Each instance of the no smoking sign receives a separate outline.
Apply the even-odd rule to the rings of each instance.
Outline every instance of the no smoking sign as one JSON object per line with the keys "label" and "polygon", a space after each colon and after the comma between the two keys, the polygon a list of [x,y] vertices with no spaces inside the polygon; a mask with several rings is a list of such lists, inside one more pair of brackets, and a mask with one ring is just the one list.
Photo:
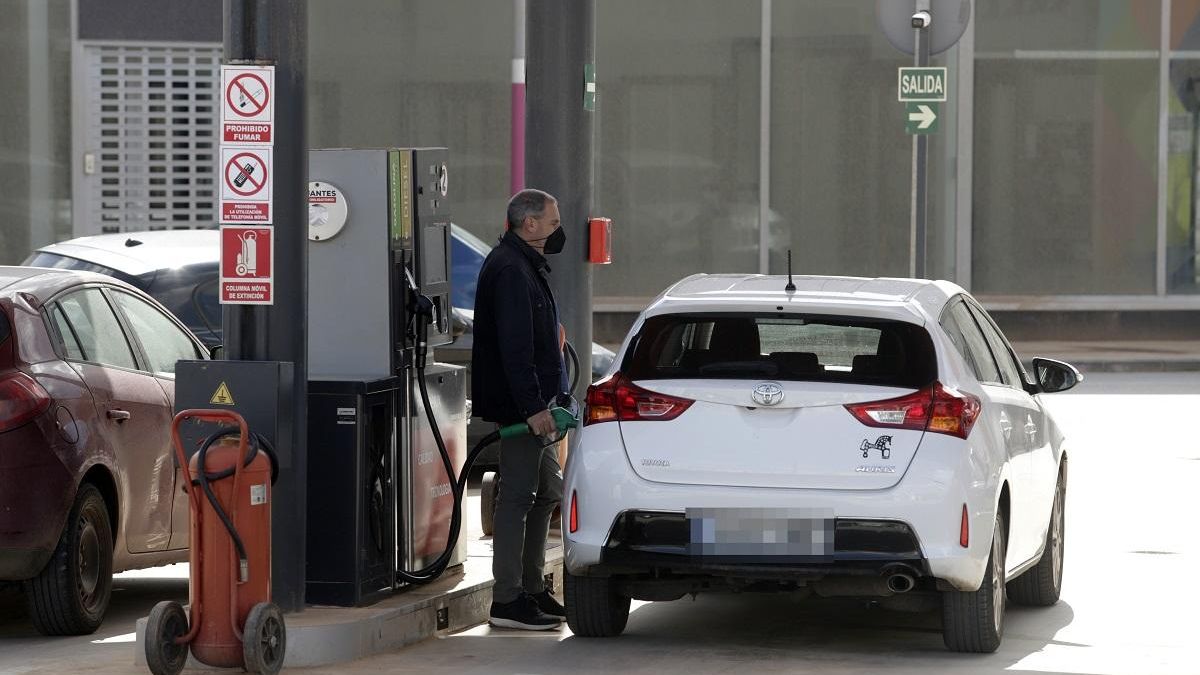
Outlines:
{"label": "no smoking sign", "polygon": [[274,66],[228,66],[222,66],[222,142],[249,145],[271,145],[273,141]]}
{"label": "no smoking sign", "polygon": [[273,171],[271,165],[272,149],[263,147],[222,145],[220,165],[221,169],[220,223],[270,224],[272,220],[271,209],[272,175]]}

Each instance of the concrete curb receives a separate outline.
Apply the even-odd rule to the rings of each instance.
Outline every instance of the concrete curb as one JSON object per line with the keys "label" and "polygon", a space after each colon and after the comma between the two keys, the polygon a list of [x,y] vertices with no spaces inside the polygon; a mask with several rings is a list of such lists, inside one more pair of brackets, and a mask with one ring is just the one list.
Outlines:
{"label": "concrete curb", "polygon": [[[428,586],[409,589],[367,608],[311,607],[301,613],[287,616],[287,646],[284,668],[300,668],[332,665],[393,652],[444,632],[458,631],[487,621],[494,581],[491,575],[491,556],[471,556],[459,570]],[[559,546],[547,551],[547,573],[552,574],[556,584],[561,581],[563,549]],[[143,617],[137,621],[134,663],[145,669],[144,637],[147,618]],[[221,670],[197,662],[190,655],[185,669],[205,671]],[[438,629],[438,613],[446,609],[445,627]]]}
{"label": "concrete curb", "polygon": [[1157,359],[1135,360],[1095,360],[1077,359],[1069,362],[1076,366],[1082,373],[1123,373],[1146,372],[1195,372],[1200,371],[1200,359]]}

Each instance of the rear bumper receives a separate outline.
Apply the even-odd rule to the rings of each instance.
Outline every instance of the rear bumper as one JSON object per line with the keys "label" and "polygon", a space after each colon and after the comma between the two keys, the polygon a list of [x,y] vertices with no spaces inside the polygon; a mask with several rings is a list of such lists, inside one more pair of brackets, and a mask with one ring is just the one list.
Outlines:
{"label": "rear bumper", "polygon": [[[938,586],[967,591],[978,589],[984,575],[1001,481],[1001,468],[987,464],[987,453],[969,451],[959,440],[927,435],[904,476],[894,487],[877,490],[843,490],[756,488],[673,484],[647,481],[634,472],[622,447],[618,424],[602,424],[585,428],[581,446],[568,459],[563,509],[570,509],[570,499],[576,499],[578,528],[565,533],[565,567],[576,575],[626,574],[667,568],[719,572],[769,571],[772,576],[875,573],[892,564],[913,565],[918,573],[945,583]],[[906,525],[915,540],[914,552],[872,552],[853,547],[835,548],[833,559],[796,565],[734,561],[735,570],[728,567],[729,562],[649,550],[620,550],[609,545],[620,517],[629,510],[673,513],[680,517],[686,508],[823,509],[840,521],[887,521]],[[968,547],[959,545],[962,506],[966,505],[971,535]]]}
{"label": "rear bumper", "polygon": [[74,487],[72,476],[46,442],[40,424],[32,423],[0,435],[0,581],[17,581],[33,577],[43,568],[57,545],[70,503]]}
{"label": "rear bumper", "polygon": [[798,555],[717,555],[696,553],[697,547],[691,540],[689,524],[683,513],[627,511],[619,516],[600,555],[600,562],[588,571],[593,574],[649,573],[653,576],[670,575],[701,575],[780,580],[817,579],[829,576],[880,576],[891,571],[904,571],[915,576],[930,576],[929,568],[920,551],[915,536],[907,525],[898,522],[837,519],[834,526],[834,547],[826,554]]}

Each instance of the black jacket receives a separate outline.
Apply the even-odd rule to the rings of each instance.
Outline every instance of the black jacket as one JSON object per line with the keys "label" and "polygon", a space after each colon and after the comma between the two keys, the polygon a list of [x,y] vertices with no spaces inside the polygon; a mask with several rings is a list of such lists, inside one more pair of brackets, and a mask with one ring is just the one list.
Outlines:
{"label": "black jacket", "polygon": [[472,398],[474,413],[486,420],[504,425],[520,422],[547,408],[547,403],[563,389],[564,367],[559,342],[557,309],[547,278],[550,269],[544,257],[510,230],[489,254],[481,267],[477,287],[473,333],[472,374]]}

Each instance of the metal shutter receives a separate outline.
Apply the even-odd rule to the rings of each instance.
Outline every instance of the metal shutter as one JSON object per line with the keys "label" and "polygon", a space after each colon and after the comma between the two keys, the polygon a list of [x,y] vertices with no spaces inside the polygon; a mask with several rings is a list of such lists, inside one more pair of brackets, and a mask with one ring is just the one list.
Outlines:
{"label": "metal shutter", "polygon": [[150,45],[135,43],[83,43],[76,73],[82,77],[75,91],[83,96],[75,109],[85,115],[77,120],[77,138],[83,143],[81,189],[76,191],[75,236],[145,229],[185,229],[214,227],[217,205],[215,170],[218,141],[221,44]]}

